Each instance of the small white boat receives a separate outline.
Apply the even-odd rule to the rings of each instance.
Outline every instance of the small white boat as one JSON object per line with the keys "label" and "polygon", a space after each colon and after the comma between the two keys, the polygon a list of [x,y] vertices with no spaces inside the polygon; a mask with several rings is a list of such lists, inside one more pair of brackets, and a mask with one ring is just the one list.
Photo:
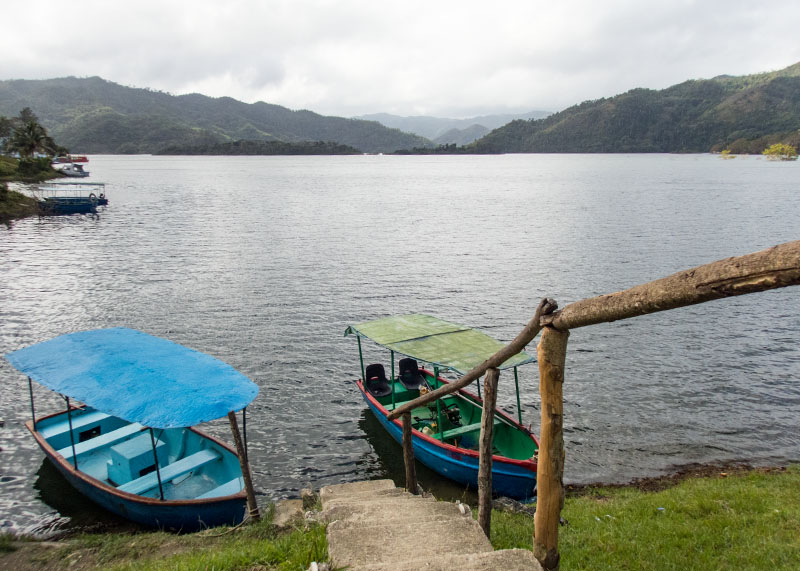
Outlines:
{"label": "small white boat", "polygon": [[51,166],[65,176],[72,177],[87,177],[90,175],[89,171],[84,170],[83,165],[72,163],[53,163]]}

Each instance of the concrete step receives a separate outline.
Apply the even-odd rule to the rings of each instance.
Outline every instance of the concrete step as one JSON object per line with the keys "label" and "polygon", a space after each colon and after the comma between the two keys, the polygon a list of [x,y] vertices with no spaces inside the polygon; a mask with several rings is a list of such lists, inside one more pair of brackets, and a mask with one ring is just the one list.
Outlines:
{"label": "concrete step", "polygon": [[458,506],[449,502],[429,501],[411,501],[404,500],[393,502],[371,502],[345,503],[333,505],[323,512],[324,518],[327,522],[342,521],[355,521],[365,525],[388,524],[397,521],[403,521],[412,522],[421,521],[425,518],[444,517],[471,517],[471,512],[462,513]]}
{"label": "concrete step", "polygon": [[323,487],[320,491],[320,498],[324,506],[326,500],[339,498],[373,494],[378,491],[396,489],[394,482],[388,478],[381,480],[372,480],[332,485]]}
{"label": "concrete step", "polygon": [[[410,518],[397,518],[389,514],[376,514],[362,519],[338,520],[334,521],[329,524],[329,529],[337,530],[348,529],[365,529],[375,527],[397,527],[409,524],[411,522],[419,528],[430,529],[447,530],[449,523],[456,519],[462,519],[466,516],[457,515],[459,516],[436,514],[424,514]],[[381,517],[383,515],[388,517]]]}
{"label": "concrete step", "polygon": [[394,491],[379,492],[372,496],[366,495],[349,498],[338,498],[326,500],[323,506],[323,512],[338,506],[364,506],[369,505],[376,508],[379,506],[390,506],[402,503],[435,503],[436,499],[429,497],[415,496],[399,490],[392,490]]}
{"label": "concrete step", "polygon": [[404,561],[411,555],[417,559],[428,559],[437,560],[449,553],[470,553],[491,552],[493,548],[476,521],[470,518],[462,517],[448,521],[446,528],[442,526],[413,523],[364,527],[344,527],[338,530],[336,522],[329,525],[327,531],[329,556],[334,565],[339,567],[375,564],[389,564]]}
{"label": "concrete step", "polygon": [[513,571],[543,571],[540,565],[531,551],[520,549],[513,549],[488,552],[474,553],[443,554],[437,557],[426,557],[362,565],[357,565],[347,568],[351,571],[482,571],[492,570]]}

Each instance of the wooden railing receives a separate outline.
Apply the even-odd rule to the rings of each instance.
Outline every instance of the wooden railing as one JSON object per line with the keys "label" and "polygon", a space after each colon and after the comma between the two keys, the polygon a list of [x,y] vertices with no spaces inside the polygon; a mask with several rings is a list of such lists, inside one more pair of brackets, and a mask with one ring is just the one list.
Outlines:
{"label": "wooden railing", "polygon": [[404,430],[409,436],[403,440],[407,479],[413,475],[414,485],[408,489],[416,494],[416,478],[413,474],[413,454],[410,435],[410,411],[464,387],[488,371],[483,410],[479,454],[479,522],[488,536],[490,532],[492,423],[499,366],[510,357],[521,351],[542,331],[537,349],[540,377],[541,417],[537,481],[537,504],[534,526],[534,554],[546,570],[558,569],[559,564],[558,527],[564,500],[563,473],[565,451],[563,439],[563,402],[562,391],[569,330],[598,323],[610,322],[724,298],[800,284],[800,241],[795,241],[743,256],[720,260],[622,291],[578,301],[558,311],[554,300],[542,299],[533,318],[510,344],[459,379],[397,408],[388,415],[390,420],[403,416]]}

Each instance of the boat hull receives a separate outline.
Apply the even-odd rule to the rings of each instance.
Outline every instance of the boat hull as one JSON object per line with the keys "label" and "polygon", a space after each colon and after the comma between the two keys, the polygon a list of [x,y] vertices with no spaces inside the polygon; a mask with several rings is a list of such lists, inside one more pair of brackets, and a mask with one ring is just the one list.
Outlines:
{"label": "boat hull", "polygon": [[65,214],[92,213],[96,212],[96,207],[99,203],[99,201],[86,198],[62,198],[58,199],[46,199],[39,202],[41,212],[49,214]]}
{"label": "boat hull", "polygon": [[[443,443],[412,428],[412,445],[416,459],[429,468],[445,477],[474,489],[478,488],[479,455],[477,451],[465,449]],[[493,454],[492,467],[492,488],[494,494],[522,500],[534,497],[536,488],[536,464],[531,461],[516,460]],[[364,399],[375,416],[396,442],[402,443],[402,424],[400,420],[388,421],[388,412],[380,403],[364,390],[362,382],[358,380],[357,385]],[[497,412],[521,430],[525,430],[499,411]]]}
{"label": "boat hull", "polygon": [[[196,500],[162,500],[123,492],[77,469],[56,451],[38,431],[34,430],[32,422],[28,421],[26,425],[48,459],[72,486],[80,493],[105,509],[122,517],[146,526],[175,531],[192,531],[222,525],[236,525],[242,521],[246,512],[246,495],[244,491],[227,496]],[[226,448],[235,454],[227,445],[196,429],[189,429],[198,435]]]}

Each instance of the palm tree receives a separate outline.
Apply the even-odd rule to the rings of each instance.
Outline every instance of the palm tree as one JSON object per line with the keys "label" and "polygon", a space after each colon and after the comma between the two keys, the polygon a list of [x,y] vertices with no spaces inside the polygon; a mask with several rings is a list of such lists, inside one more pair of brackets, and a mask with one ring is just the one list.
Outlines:
{"label": "palm tree", "polygon": [[14,129],[7,143],[8,150],[19,153],[21,158],[30,158],[37,152],[43,152],[49,155],[53,155],[56,150],[56,145],[53,139],[47,133],[46,129],[34,119],[30,119]]}

